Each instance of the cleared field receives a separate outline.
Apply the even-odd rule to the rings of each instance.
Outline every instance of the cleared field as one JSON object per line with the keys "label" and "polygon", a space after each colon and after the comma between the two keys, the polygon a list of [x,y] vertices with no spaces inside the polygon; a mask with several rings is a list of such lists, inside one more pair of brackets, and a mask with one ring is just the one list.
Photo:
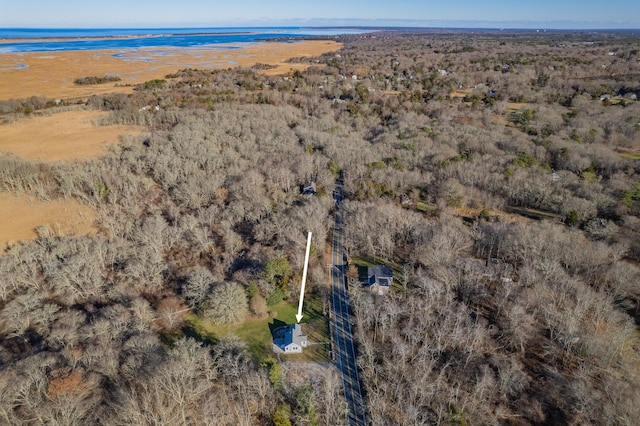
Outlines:
{"label": "cleared field", "polygon": [[46,202],[27,196],[18,196],[8,193],[0,193],[0,251],[4,250],[9,243],[35,238],[37,234],[35,229],[40,226],[47,225],[57,234],[68,235],[75,235],[96,233],[96,229],[93,225],[96,219],[96,214],[92,209],[74,200],[61,200]]}
{"label": "cleared field", "polygon": [[109,143],[117,142],[120,136],[127,134],[141,134],[146,128],[139,126],[124,126],[120,125],[106,126],[97,126],[92,123],[106,114],[100,111],[77,110],[64,112],[48,116],[25,118],[10,124],[0,125],[0,154],[11,153],[25,158],[52,161],[68,161],[92,158],[104,154]]}
{"label": "cleared field", "polygon": [[[271,332],[272,328],[287,324],[294,324],[297,311],[297,303],[291,303],[284,301],[279,304],[271,307],[268,315],[262,319],[249,316],[241,324],[217,326],[206,320],[194,314],[187,315],[187,325],[184,330],[186,334],[203,341],[214,342],[228,334],[235,335],[245,342],[251,352],[257,359],[262,360],[275,356],[272,347],[273,340]],[[304,304],[302,325],[303,333],[307,334],[310,345],[300,354],[280,354],[281,359],[288,361],[307,361],[326,362],[330,361],[329,350],[329,331],[327,318],[322,311],[322,302],[319,295],[311,293],[306,295]]]}

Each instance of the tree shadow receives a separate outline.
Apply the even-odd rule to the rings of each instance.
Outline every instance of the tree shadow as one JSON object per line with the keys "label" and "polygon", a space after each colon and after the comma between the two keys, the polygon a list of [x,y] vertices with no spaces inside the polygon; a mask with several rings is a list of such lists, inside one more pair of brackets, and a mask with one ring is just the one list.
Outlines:
{"label": "tree shadow", "polygon": [[273,321],[273,323],[269,323],[269,327],[271,335],[273,336],[274,335],[274,331],[282,327],[289,325],[289,324],[281,320],[274,318]]}
{"label": "tree shadow", "polygon": [[241,254],[233,260],[230,268],[229,277],[235,272],[239,270],[247,269],[252,270],[261,270],[264,268],[264,264],[258,260],[253,258],[247,257],[243,254]]}
{"label": "tree shadow", "polygon": [[214,336],[207,333],[201,332],[195,327],[191,324],[187,324],[182,327],[182,331],[184,336],[192,338],[202,343],[206,346],[210,345],[212,346],[218,344],[218,339]]}

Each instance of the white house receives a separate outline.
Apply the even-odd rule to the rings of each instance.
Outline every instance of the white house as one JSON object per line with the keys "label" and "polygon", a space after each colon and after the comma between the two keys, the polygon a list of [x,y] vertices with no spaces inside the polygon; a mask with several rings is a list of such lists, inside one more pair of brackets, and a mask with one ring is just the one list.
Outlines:
{"label": "white house", "polygon": [[287,325],[274,330],[273,335],[273,351],[276,353],[302,353],[303,348],[307,347],[308,343],[307,336],[302,334],[301,325],[296,323],[296,324]]}

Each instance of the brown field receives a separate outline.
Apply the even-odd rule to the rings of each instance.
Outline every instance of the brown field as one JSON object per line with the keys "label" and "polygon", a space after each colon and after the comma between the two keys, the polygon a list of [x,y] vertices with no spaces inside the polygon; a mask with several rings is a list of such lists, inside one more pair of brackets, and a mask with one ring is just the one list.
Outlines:
{"label": "brown field", "polygon": [[35,229],[40,226],[47,225],[57,234],[66,235],[75,235],[95,233],[94,223],[96,219],[96,213],[90,208],[74,200],[58,200],[50,202],[41,201],[29,196],[23,195],[19,197],[9,193],[0,193],[0,244],[0,251],[4,250],[10,243],[37,237]]}
{"label": "brown field", "polygon": [[117,142],[122,134],[141,134],[145,129],[140,126],[125,126],[121,125],[103,126],[97,126],[92,123],[106,114],[104,112],[96,111],[77,110],[64,112],[47,116],[25,118],[9,124],[0,125],[0,155],[4,153],[11,153],[25,158],[52,161],[67,161],[92,158],[105,153],[108,143]]}
{"label": "brown field", "polygon": [[[50,161],[69,161],[92,158],[104,154],[108,143],[117,142],[122,134],[139,134],[145,130],[141,126],[97,126],[92,123],[103,116],[105,112],[97,111],[76,110],[45,116],[25,118],[13,123],[0,126],[0,154],[10,153],[26,158]],[[84,234],[96,232],[93,224],[97,215],[92,209],[74,200],[58,200],[51,202],[44,202],[25,195],[18,196],[8,193],[0,193],[0,251],[4,250],[9,243],[36,237],[35,228],[46,224],[57,234]]]}
{"label": "brown field", "polygon": [[[240,48],[229,45],[221,45],[209,48],[150,48],[114,50],[15,53],[0,54],[0,99],[19,99],[35,96],[43,96],[54,99],[82,98],[95,94],[132,91],[132,87],[118,87],[160,78],[184,68],[227,68],[237,66],[250,66],[256,63],[271,64],[279,67],[266,71],[270,74],[279,74],[307,68],[308,64],[287,64],[286,60],[293,57],[314,56],[339,49],[342,44],[332,41],[301,41],[290,43],[267,42],[251,44]],[[114,83],[78,86],[73,83],[75,79],[85,76],[101,76],[106,74],[119,76],[121,81]]]}

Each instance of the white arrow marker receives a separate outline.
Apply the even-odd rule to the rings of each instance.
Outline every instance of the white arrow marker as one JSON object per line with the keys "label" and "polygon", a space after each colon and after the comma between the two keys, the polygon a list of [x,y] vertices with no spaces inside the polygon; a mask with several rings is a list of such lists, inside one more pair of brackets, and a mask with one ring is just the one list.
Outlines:
{"label": "white arrow marker", "polygon": [[309,257],[310,251],[311,242],[312,234],[310,231],[308,235],[305,258],[300,294],[298,310],[296,317],[298,323],[300,322],[303,316],[302,313],[304,296]]}

